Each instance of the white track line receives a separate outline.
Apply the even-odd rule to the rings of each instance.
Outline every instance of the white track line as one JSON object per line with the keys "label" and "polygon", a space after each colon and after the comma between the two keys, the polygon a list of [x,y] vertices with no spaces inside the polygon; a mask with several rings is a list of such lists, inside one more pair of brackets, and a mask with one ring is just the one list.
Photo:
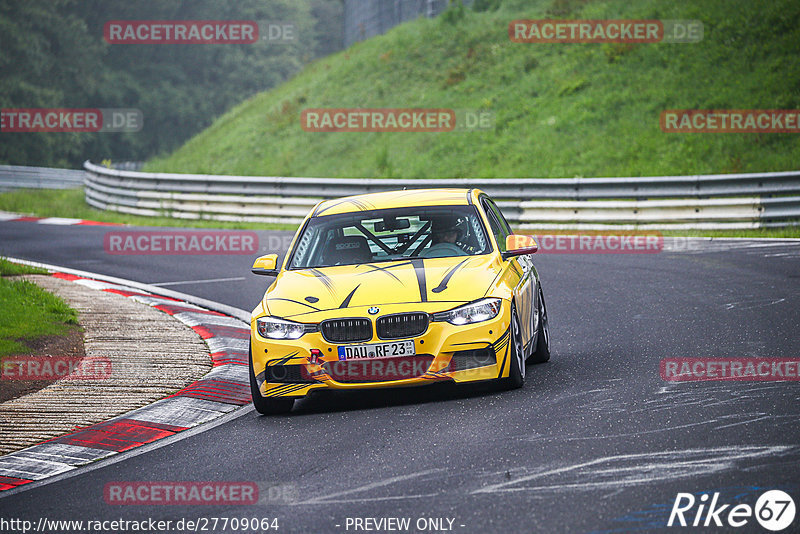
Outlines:
{"label": "white track line", "polygon": [[9,261],[73,275],[104,281],[129,287],[188,302],[204,308],[237,318],[249,324],[250,320],[250,312],[230,306],[187,294],[134,281],[111,276],[98,274],[80,270],[62,267],[33,261],[10,257],[4,257]]}
{"label": "white track line", "polygon": [[241,281],[247,279],[244,277],[234,277],[230,278],[222,278],[210,279],[192,280],[172,282],[154,283],[150,284],[150,285],[158,287],[172,286],[177,285],[195,284],[204,283],[220,282],[231,281]]}

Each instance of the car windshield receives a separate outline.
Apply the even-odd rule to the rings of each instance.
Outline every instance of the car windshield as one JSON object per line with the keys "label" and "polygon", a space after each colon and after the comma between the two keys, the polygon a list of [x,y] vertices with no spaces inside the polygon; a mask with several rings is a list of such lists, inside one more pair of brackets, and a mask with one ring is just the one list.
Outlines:
{"label": "car windshield", "polygon": [[466,206],[414,207],[394,209],[365,211],[316,217],[309,220],[295,246],[289,268],[298,269],[398,260],[417,257],[427,258],[477,255],[489,253],[492,248],[476,208]]}

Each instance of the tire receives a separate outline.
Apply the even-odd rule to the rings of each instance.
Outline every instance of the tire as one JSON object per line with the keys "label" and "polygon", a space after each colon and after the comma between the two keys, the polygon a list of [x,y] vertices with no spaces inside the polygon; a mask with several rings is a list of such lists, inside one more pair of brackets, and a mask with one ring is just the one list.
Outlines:
{"label": "tire", "polygon": [[523,386],[525,379],[525,363],[524,348],[522,342],[521,328],[515,305],[512,303],[509,343],[510,368],[509,377],[504,380],[504,385],[506,389],[515,389]]}
{"label": "tire", "polygon": [[294,404],[294,399],[285,397],[266,398],[262,396],[259,390],[255,376],[252,357],[252,352],[250,348],[249,353],[249,376],[252,400],[256,411],[264,415],[275,415],[287,413],[291,410]]}
{"label": "tire", "polygon": [[543,363],[549,361],[550,357],[550,338],[546,305],[541,287],[539,285],[539,323],[537,331],[537,336],[536,347],[534,351],[528,359],[529,363]]}

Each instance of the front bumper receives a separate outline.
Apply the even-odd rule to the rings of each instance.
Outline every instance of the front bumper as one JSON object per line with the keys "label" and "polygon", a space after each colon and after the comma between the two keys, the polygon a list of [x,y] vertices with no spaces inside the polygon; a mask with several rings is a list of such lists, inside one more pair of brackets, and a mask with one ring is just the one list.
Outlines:
{"label": "front bumper", "polygon": [[[315,390],[326,389],[346,390],[420,386],[442,381],[461,383],[491,380],[508,376],[510,368],[509,349],[510,302],[503,301],[500,312],[493,320],[467,325],[452,325],[446,322],[431,322],[423,334],[409,339],[413,340],[417,356],[382,360],[339,362],[338,347],[345,344],[328,343],[319,332],[307,333],[297,340],[276,340],[263,338],[256,332],[254,316],[251,325],[251,350],[253,370],[260,391],[264,397],[302,397]],[[366,309],[348,309],[348,316],[369,317]],[[363,343],[386,343],[373,334],[373,338]],[[377,372],[382,375],[382,380],[370,380]],[[391,311],[420,311],[412,309]]]}

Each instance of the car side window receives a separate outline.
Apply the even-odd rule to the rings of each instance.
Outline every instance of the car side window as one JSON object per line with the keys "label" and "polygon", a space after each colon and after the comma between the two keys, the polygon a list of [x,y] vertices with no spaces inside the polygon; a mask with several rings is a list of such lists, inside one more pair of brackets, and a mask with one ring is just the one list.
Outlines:
{"label": "car side window", "polygon": [[486,214],[492,233],[493,233],[499,249],[502,253],[506,251],[506,237],[511,233],[509,228],[507,231],[508,226],[504,219],[502,219],[506,228],[503,227],[503,225],[495,212],[496,208],[493,209],[493,207],[487,199],[482,199],[482,206]]}
{"label": "car side window", "polygon": [[496,205],[492,200],[486,199],[486,202],[492,210],[501,226],[506,236],[513,234],[513,232],[510,227],[510,226],[502,213]]}

